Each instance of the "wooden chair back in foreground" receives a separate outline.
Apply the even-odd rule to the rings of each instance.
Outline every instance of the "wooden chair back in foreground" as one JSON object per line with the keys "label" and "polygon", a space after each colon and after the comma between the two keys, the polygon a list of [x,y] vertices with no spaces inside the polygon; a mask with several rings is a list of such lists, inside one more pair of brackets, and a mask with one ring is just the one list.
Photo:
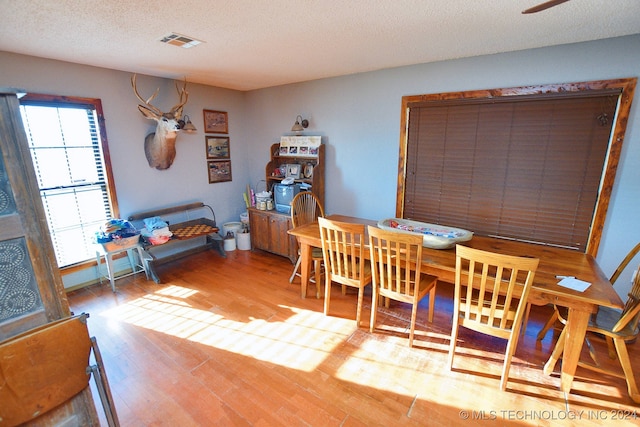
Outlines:
{"label": "wooden chair back in foreground", "polygon": [[[293,227],[305,225],[316,221],[318,217],[324,217],[324,210],[317,196],[311,192],[305,191],[297,194],[291,202],[291,219]],[[318,248],[312,248],[312,259],[314,266],[314,274],[315,278],[310,280],[316,284],[316,297],[320,299],[321,265],[323,258],[322,250]],[[288,282],[292,283],[295,277],[301,275],[299,274],[301,259],[300,253],[298,250],[298,257],[291,276]],[[302,298],[306,298],[306,287],[300,290]]]}
{"label": "wooden chair back in foreground", "polygon": [[[614,315],[611,310],[602,310],[606,307],[601,307],[596,317],[591,319],[587,327],[587,331],[605,337],[608,343],[612,341],[615,348],[613,357],[617,356],[623,373],[616,370],[605,368],[599,365],[594,347],[589,341],[585,340],[595,363],[579,361],[578,366],[611,376],[626,379],[629,395],[634,402],[640,403],[640,393],[636,384],[626,344],[633,341],[638,337],[640,330],[640,271],[636,271],[634,281],[623,310]],[[564,348],[565,328],[561,332],[558,343],[544,369],[544,373],[548,375],[552,372],[558,359],[562,356],[562,349]]]}
{"label": "wooden chair back in foreground", "polygon": [[370,328],[370,332],[374,331],[379,298],[384,298],[386,307],[389,308],[389,299],[411,304],[412,308],[409,337],[409,347],[413,346],[415,324],[418,306],[421,299],[429,293],[429,309],[428,318],[429,322],[433,322],[437,277],[421,273],[422,244],[423,236],[384,230],[376,227],[368,226],[370,257],[373,283]]}
{"label": "wooden chair back in foreground", "polygon": [[[13,426],[25,423],[36,425],[55,425],[62,420],[75,425],[99,425],[99,420],[91,397],[89,381],[93,374],[109,426],[118,426],[119,424],[113,400],[95,338],[90,338],[87,327],[87,313],[43,325],[6,340],[0,343],[0,426]],[[70,402],[76,413],[70,414],[64,404]],[[93,349],[96,365],[90,365],[90,354]]]}
{"label": "wooden chair back in foreground", "polygon": [[358,224],[335,221],[324,218],[318,218],[325,268],[325,291],[324,314],[328,315],[330,304],[331,283],[335,282],[341,285],[358,288],[358,297],[356,319],[357,326],[360,327],[360,321],[365,287],[370,284],[372,279],[370,265],[365,258],[366,243],[364,234],[365,230],[364,224]]}
{"label": "wooden chair back in foreground", "polygon": [[[557,320],[565,326],[568,314],[568,310],[564,307],[554,306],[554,311],[543,327],[542,327],[537,336],[538,341],[542,340],[550,329],[552,328]],[[640,251],[640,243],[638,243],[630,250],[611,276],[609,280],[614,287],[621,274]],[[608,341],[609,347],[610,357],[615,358],[615,352],[612,341]],[[601,307],[599,310],[611,311],[616,309]],[[616,313],[617,316],[619,314],[619,310]]]}
{"label": "wooden chair back in foreground", "polygon": [[501,390],[505,391],[512,357],[515,352],[526,308],[528,296],[539,261],[535,258],[521,257],[489,252],[458,245],[456,245],[456,263],[453,323],[449,356],[449,369],[452,369],[458,334],[460,326],[485,334],[508,340],[500,385]]}

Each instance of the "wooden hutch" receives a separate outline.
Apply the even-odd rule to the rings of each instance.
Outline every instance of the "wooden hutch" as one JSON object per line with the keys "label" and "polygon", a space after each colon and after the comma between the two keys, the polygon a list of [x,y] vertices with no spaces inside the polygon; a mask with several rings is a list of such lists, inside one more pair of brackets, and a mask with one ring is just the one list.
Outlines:
{"label": "wooden hutch", "polygon": [[[312,150],[308,150],[305,144],[312,138],[319,142],[321,137],[299,136],[301,137],[284,137],[293,148],[287,147],[280,143],[272,144],[270,148],[270,159],[265,168],[265,179],[267,191],[272,191],[274,184],[280,183],[287,175],[287,168],[291,168],[299,173],[299,177],[295,178],[295,183],[305,183],[311,186],[311,190],[324,206],[324,183],[325,167],[324,163],[325,149],[324,144],[320,144]],[[253,249],[259,249],[287,257],[294,263],[298,256],[298,245],[295,237],[289,235],[287,231],[292,228],[290,214],[282,213],[275,210],[260,210],[256,208],[249,208],[249,215],[251,234],[251,244]],[[296,141],[300,141],[301,146],[296,146]],[[302,146],[304,150],[298,151]]]}

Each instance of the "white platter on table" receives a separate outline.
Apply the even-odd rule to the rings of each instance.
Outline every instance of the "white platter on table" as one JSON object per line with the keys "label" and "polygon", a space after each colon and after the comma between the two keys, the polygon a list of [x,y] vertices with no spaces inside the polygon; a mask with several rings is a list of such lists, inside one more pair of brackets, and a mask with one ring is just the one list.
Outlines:
{"label": "white platter on table", "polygon": [[471,240],[473,236],[473,232],[458,228],[409,220],[398,218],[389,218],[378,221],[378,228],[411,234],[416,234],[423,235],[423,246],[428,248],[439,249],[448,249],[454,247],[457,243]]}

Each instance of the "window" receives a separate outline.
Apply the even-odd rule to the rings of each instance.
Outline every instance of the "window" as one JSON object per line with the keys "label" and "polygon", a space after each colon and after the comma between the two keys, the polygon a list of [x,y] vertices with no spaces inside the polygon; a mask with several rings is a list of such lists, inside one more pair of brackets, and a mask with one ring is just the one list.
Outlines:
{"label": "window", "polygon": [[43,205],[59,268],[95,259],[94,234],[106,220],[117,215],[110,168],[107,142],[100,100],[92,99],[29,94],[21,99],[21,112]]}
{"label": "window", "polygon": [[399,182],[396,215],[409,219],[469,229],[479,234],[567,247],[596,255],[617,166],[636,79],[615,80],[531,87],[403,97]]}

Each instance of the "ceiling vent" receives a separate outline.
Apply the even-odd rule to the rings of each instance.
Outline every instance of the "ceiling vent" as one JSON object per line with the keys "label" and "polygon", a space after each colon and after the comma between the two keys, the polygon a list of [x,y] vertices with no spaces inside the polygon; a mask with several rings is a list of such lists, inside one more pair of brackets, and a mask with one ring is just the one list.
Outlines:
{"label": "ceiling vent", "polygon": [[170,34],[165,36],[160,39],[161,42],[169,44],[187,49],[198,45],[203,42],[194,38],[175,33]]}

